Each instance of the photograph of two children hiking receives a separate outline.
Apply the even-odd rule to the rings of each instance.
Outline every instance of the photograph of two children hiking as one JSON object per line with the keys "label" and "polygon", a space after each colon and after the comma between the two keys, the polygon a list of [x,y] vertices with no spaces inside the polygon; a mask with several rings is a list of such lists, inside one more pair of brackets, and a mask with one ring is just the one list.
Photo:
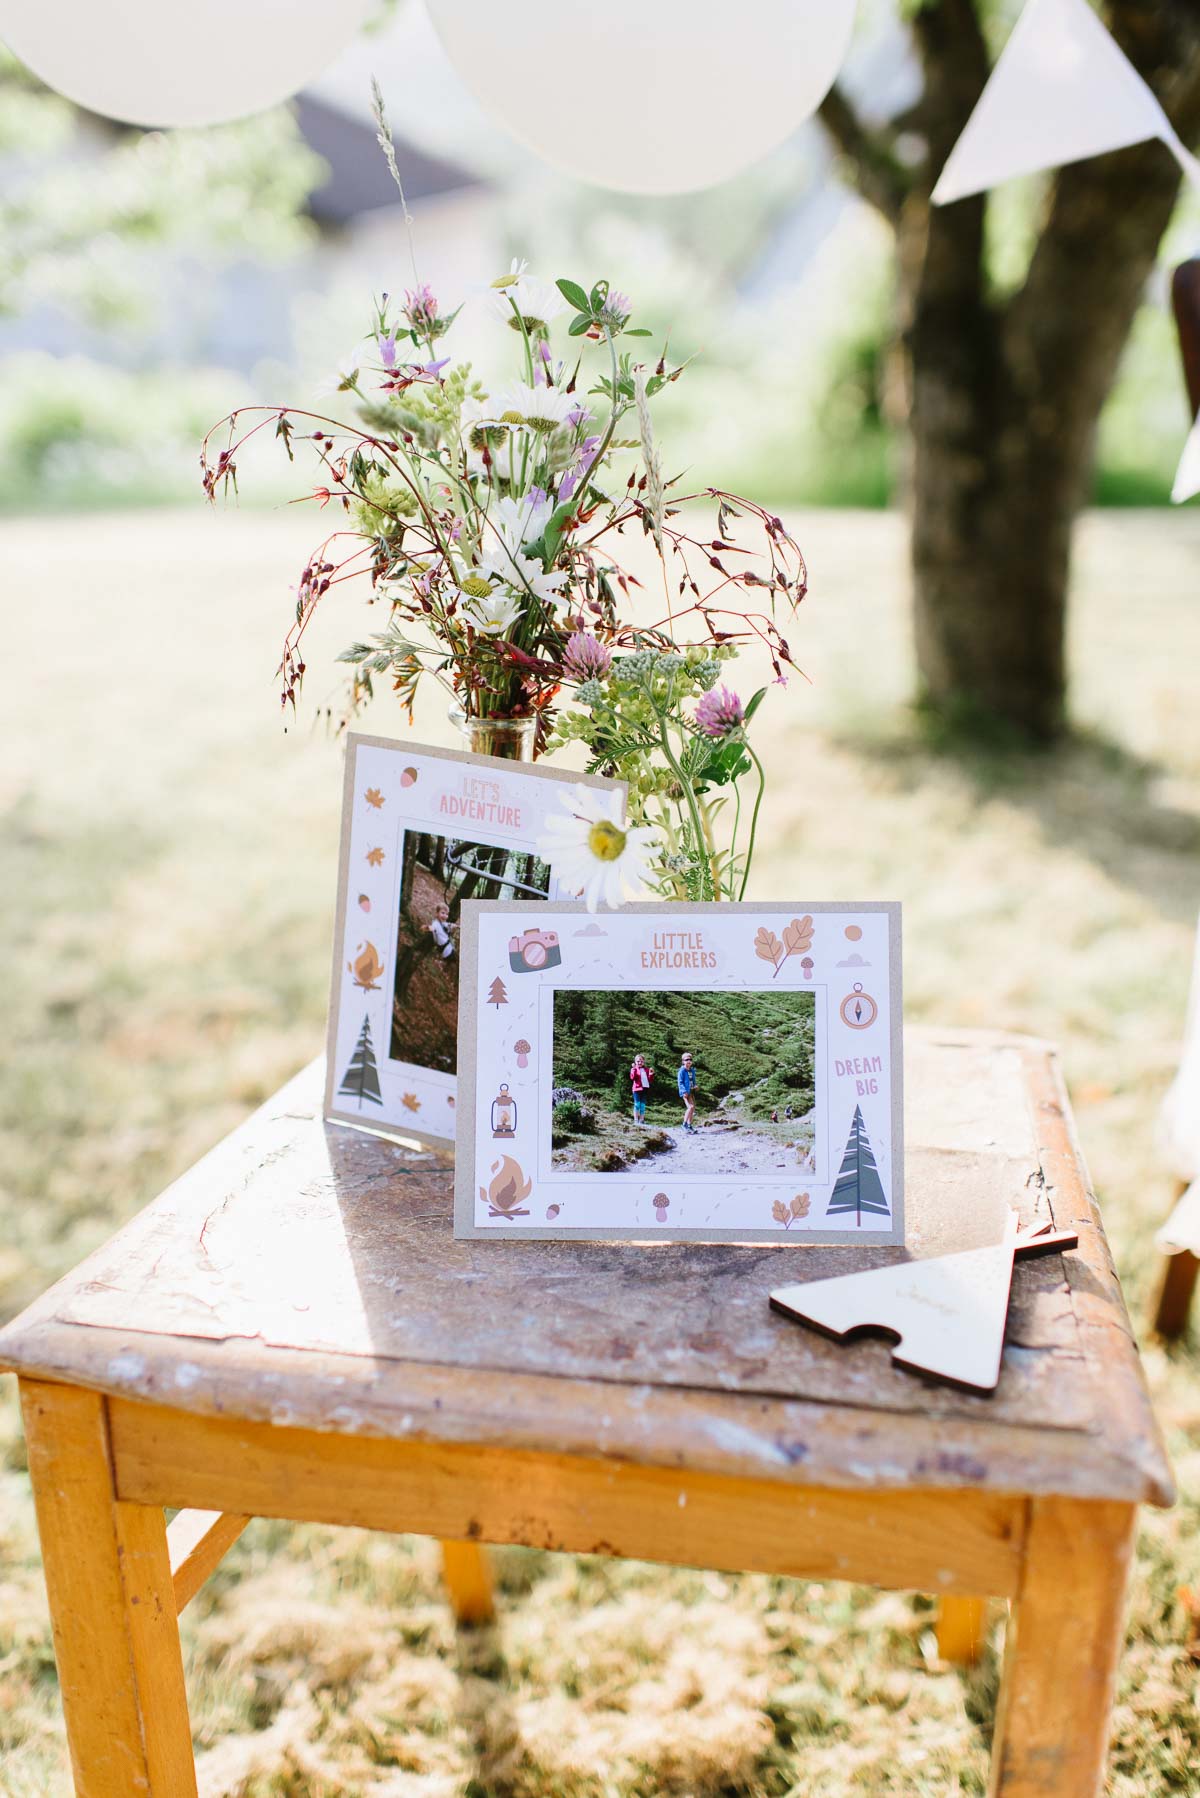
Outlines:
{"label": "photograph of two children hiking", "polygon": [[698,1177],[814,1169],[816,1156],[815,995],[811,993],[636,991],[620,990],[558,990],[554,995],[552,1166],[557,1170],[657,1177],[660,1173]]}

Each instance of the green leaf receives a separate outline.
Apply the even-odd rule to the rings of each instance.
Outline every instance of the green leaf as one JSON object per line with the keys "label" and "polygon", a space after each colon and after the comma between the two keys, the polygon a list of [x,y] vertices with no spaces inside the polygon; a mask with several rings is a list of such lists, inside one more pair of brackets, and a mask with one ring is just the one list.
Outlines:
{"label": "green leaf", "polygon": [[582,314],[573,319],[569,327],[569,335],[576,336],[582,335],[590,328],[592,321],[590,315]]}
{"label": "green leaf", "polygon": [[561,278],[556,281],[557,288],[570,305],[580,312],[586,312],[590,310],[587,295],[580,285],[568,279]]}
{"label": "green leaf", "polygon": [[626,327],[623,335],[635,337],[650,337],[654,334],[649,328],[630,328]]}
{"label": "green leaf", "polygon": [[556,506],[540,537],[523,545],[524,551],[529,556],[540,559],[547,570],[551,567],[560,546],[565,524],[581,502],[577,496]]}
{"label": "green leaf", "polygon": [[715,747],[704,763],[697,770],[692,780],[697,792],[703,792],[708,786],[721,786],[731,784],[749,771],[752,764],[742,743],[736,740],[729,740]]}
{"label": "green leaf", "polygon": [[609,288],[608,280],[601,280],[596,283],[591,291],[590,304],[592,312],[597,313],[602,310],[607,300]]}
{"label": "green leaf", "polygon": [[749,723],[765,696],[768,689],[764,687],[756,692],[748,702],[744,710],[744,722]]}

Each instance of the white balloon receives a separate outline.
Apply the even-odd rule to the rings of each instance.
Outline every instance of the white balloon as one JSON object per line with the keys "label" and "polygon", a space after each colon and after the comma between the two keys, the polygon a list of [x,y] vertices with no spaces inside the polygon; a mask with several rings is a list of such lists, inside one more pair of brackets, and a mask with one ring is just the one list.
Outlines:
{"label": "white balloon", "polygon": [[549,162],[591,183],[630,192],[666,194],[702,189],[741,171],[782,141],[819,106],[845,58],[853,24],[856,0],[712,0],[454,0],[426,0],[433,23],[458,74],[482,106],[517,139]]}
{"label": "white balloon", "polygon": [[153,127],[209,125],[253,114],[286,99],[327,66],[361,27],[370,0],[0,0],[0,37],[42,81],[82,107],[120,121]]}

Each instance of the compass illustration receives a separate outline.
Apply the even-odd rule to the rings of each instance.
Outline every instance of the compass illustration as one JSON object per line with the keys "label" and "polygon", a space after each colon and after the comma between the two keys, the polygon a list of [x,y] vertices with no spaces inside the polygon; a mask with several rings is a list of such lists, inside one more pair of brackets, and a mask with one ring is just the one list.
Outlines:
{"label": "compass illustration", "polygon": [[878,1005],[874,998],[865,992],[861,983],[855,983],[853,990],[841,1001],[840,1014],[843,1021],[851,1029],[866,1029],[874,1023],[878,1015]]}

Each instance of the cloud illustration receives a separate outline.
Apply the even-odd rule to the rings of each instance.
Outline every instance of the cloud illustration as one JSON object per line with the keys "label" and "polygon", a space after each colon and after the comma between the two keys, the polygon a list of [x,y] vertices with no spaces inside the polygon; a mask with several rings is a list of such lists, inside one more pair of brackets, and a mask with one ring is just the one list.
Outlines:
{"label": "cloud illustration", "polygon": [[853,953],[849,957],[836,963],[837,968],[865,968],[871,965],[864,957],[857,953]]}
{"label": "cloud illustration", "polygon": [[599,924],[593,921],[573,933],[577,937],[605,937],[607,933]]}

